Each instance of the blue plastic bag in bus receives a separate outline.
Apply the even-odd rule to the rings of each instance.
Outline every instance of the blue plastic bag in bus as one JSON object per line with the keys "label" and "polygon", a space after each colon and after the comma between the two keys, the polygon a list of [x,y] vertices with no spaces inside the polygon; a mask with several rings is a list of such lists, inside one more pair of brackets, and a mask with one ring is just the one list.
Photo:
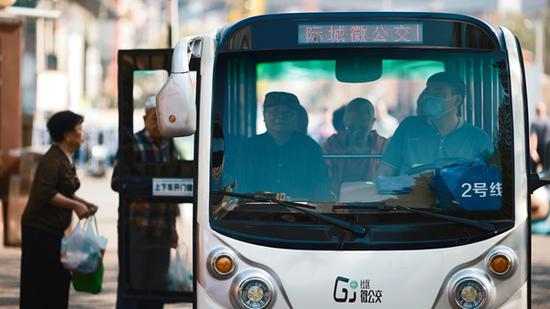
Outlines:
{"label": "blue plastic bag in bus", "polygon": [[436,193],[441,208],[447,210],[486,211],[492,211],[500,209],[502,202],[502,174],[500,170],[493,166],[487,164],[483,159],[480,158],[469,164],[451,166],[437,170],[430,184],[430,186]]}

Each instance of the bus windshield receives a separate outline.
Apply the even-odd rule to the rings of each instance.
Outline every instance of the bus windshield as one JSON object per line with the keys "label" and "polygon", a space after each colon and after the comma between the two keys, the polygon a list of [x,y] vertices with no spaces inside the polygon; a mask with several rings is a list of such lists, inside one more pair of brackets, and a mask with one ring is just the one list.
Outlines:
{"label": "bus windshield", "polygon": [[[249,242],[278,247],[307,248],[412,248],[458,245],[490,237],[513,226],[513,164],[512,121],[505,53],[498,50],[439,49],[353,49],[326,49],[277,52],[268,51],[221,53],[216,62],[211,149],[211,201],[210,216],[212,227],[223,234]],[[364,228],[365,233],[351,233],[344,223]],[[474,224],[465,224],[461,220],[489,225],[493,228],[480,228]]]}

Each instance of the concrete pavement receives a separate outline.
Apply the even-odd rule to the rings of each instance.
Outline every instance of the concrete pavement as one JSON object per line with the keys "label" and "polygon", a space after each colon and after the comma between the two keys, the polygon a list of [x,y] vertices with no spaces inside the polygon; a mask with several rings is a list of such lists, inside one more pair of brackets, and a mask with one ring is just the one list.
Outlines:
{"label": "concrete pavement", "polygon": [[[95,295],[75,291],[71,286],[69,302],[69,307],[82,309],[87,308],[114,308],[116,299],[116,282],[118,271],[117,260],[115,251],[110,250],[106,252],[104,260],[105,269],[102,293]],[[18,308],[19,298],[20,253],[20,248],[0,248],[0,308]]]}
{"label": "concrete pavement", "polygon": [[541,309],[550,308],[550,236],[533,235],[532,238],[532,264],[531,293],[532,309]]}

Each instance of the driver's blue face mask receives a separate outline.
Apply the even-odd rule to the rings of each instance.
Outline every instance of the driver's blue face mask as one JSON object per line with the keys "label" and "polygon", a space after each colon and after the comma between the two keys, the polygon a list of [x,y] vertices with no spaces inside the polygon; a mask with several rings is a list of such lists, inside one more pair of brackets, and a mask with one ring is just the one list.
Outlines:
{"label": "driver's blue face mask", "polygon": [[445,110],[445,99],[441,97],[425,94],[419,98],[418,106],[419,105],[418,109],[419,115],[423,116],[430,120],[440,119],[451,110],[449,109]]}

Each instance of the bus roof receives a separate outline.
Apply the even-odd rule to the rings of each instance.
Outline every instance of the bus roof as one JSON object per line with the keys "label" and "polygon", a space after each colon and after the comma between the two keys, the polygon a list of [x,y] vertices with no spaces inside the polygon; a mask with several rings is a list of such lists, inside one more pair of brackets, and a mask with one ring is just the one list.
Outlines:
{"label": "bus roof", "polygon": [[[338,45],[342,47],[361,46],[377,46],[377,42],[365,40],[359,43],[343,42],[346,44],[333,44],[323,39],[310,47],[305,40],[305,32],[307,27],[313,25],[324,31],[331,27],[344,25],[349,32],[354,27],[363,26],[367,29],[374,29],[378,26],[396,25],[410,27],[417,27],[422,31],[409,42],[408,46],[431,46],[457,48],[500,49],[502,45],[497,35],[497,29],[484,21],[471,16],[449,13],[417,12],[332,12],[328,13],[293,13],[262,15],[244,19],[221,29],[217,35],[218,46],[220,51],[287,49],[317,47],[334,47]],[[399,45],[398,41],[389,41],[382,45]],[[447,42],[451,38],[455,41]]]}

